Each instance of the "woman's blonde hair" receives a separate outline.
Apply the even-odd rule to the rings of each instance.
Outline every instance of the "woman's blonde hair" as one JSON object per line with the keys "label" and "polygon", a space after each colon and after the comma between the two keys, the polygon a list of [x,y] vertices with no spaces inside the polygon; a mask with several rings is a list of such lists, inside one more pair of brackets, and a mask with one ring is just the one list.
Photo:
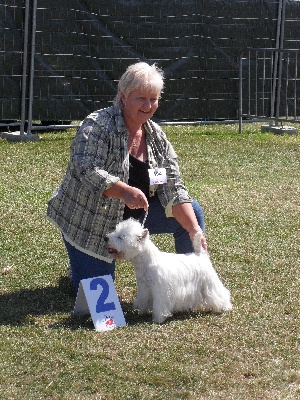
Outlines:
{"label": "woman's blonde hair", "polygon": [[160,96],[163,90],[164,84],[164,76],[163,71],[154,64],[150,65],[145,62],[139,62],[129,66],[125,72],[121,77],[118,84],[118,92],[114,100],[114,106],[122,106],[121,97],[121,92],[127,97],[133,90],[138,89],[148,89],[156,91]]}

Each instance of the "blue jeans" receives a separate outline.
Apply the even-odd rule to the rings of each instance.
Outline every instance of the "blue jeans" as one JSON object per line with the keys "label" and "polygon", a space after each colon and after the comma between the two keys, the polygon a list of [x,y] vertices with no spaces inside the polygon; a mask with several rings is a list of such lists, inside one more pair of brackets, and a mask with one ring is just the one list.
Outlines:
{"label": "blue jeans", "polygon": [[[177,253],[188,253],[193,252],[193,246],[188,233],[177,221],[175,218],[167,218],[165,214],[165,210],[162,206],[157,196],[149,198],[149,206],[148,215],[144,227],[148,229],[151,234],[159,234],[166,233],[173,234],[175,245],[175,249]],[[75,293],[77,293],[80,281],[83,279],[104,275],[111,274],[114,280],[115,276],[115,260],[109,263],[86,254],[77,249],[64,240],[69,257],[73,283]],[[195,200],[193,200],[192,205],[198,222],[204,233],[205,231],[204,215],[201,205]],[[143,219],[141,216],[141,223]]]}
{"label": "blue jeans", "polygon": [[[150,234],[157,234],[166,233],[173,234],[175,245],[176,253],[180,254],[189,253],[194,251],[192,243],[190,239],[189,234],[179,223],[175,218],[167,218],[165,214],[165,210],[162,206],[157,196],[155,196],[148,199],[149,204],[149,208],[148,215],[144,227],[148,229]],[[192,204],[198,223],[203,231],[205,233],[205,229],[204,214],[202,208],[199,203],[193,199]]]}
{"label": "blue jeans", "polygon": [[79,286],[80,281],[83,279],[91,278],[104,275],[112,275],[112,278],[115,279],[115,260],[111,263],[106,262],[89,255],[77,249],[64,239],[64,243],[69,257],[70,266],[72,274],[72,278],[73,286],[75,294],[77,293]]}

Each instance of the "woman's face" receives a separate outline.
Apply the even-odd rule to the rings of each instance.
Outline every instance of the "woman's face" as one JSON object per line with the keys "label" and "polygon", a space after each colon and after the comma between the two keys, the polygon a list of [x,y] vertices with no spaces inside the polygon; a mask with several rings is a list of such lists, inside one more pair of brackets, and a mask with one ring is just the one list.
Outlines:
{"label": "woman's face", "polygon": [[123,94],[121,94],[121,98],[123,106],[123,115],[125,123],[129,123],[136,124],[140,125],[144,123],[153,116],[158,107],[159,93],[152,89],[134,89],[127,97]]}

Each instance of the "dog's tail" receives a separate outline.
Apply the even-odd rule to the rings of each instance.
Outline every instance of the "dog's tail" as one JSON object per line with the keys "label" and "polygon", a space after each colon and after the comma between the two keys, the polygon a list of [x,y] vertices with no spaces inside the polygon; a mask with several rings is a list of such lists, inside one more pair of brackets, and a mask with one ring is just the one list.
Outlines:
{"label": "dog's tail", "polygon": [[205,252],[202,246],[201,242],[202,236],[202,232],[197,232],[194,238],[193,245],[195,254],[198,255],[199,255],[204,252]]}

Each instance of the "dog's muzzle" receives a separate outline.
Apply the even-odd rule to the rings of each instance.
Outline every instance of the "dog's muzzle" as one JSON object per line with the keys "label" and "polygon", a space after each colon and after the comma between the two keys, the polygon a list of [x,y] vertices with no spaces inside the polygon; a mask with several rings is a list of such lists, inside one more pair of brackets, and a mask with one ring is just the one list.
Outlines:
{"label": "dog's muzzle", "polygon": [[[119,254],[117,250],[111,247],[107,247],[107,252],[111,255],[113,256],[114,254],[115,256]],[[109,241],[109,237],[107,236],[106,236],[104,238],[105,243],[109,244],[108,243]]]}

